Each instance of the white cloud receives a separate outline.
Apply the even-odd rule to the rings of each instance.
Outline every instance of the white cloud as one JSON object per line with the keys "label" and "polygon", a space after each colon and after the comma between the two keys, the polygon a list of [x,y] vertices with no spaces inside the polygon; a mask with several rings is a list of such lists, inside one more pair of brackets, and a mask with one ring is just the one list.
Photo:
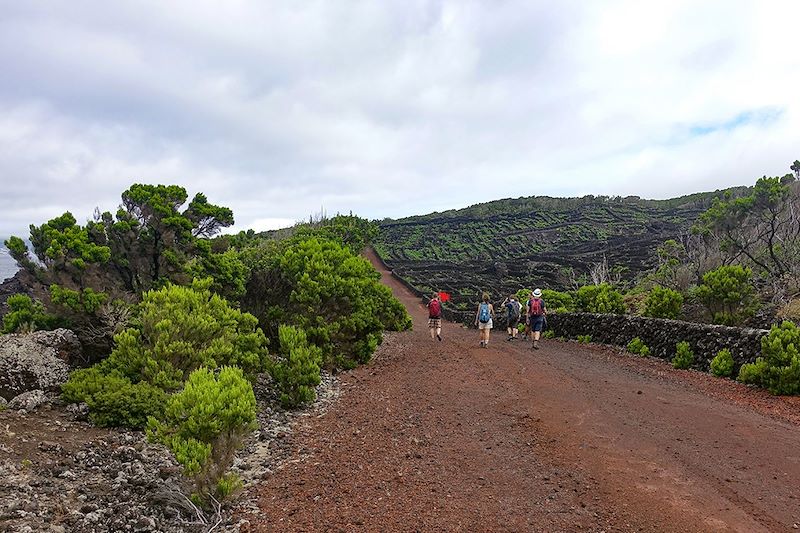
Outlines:
{"label": "white cloud", "polygon": [[[446,209],[498,198],[531,195],[617,194],[664,197],[752,182],[761,175],[783,174],[800,154],[800,106],[796,98],[800,68],[793,25],[800,16],[800,3],[772,1],[687,1],[529,2],[525,1],[255,2],[121,2],[110,4],[86,0],[62,4],[13,3],[5,6],[0,32],[0,232],[18,232],[69,209],[80,219],[90,216],[94,206],[113,210],[122,191],[134,182],[177,183],[235,211],[238,229],[268,227],[322,210],[382,218]],[[775,113],[774,120],[736,120]]]}

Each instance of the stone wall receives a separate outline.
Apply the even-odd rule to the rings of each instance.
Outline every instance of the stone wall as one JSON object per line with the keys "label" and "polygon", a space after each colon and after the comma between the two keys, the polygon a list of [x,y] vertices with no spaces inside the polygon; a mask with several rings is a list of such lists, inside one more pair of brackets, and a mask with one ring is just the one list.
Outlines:
{"label": "stone wall", "polygon": [[676,343],[682,341],[688,342],[695,355],[695,368],[706,371],[710,369],[710,363],[717,352],[725,348],[731,351],[735,364],[735,370],[744,363],[752,363],[761,351],[761,338],[769,332],[761,329],[740,328],[637,316],[583,313],[563,313],[548,315],[548,329],[552,329],[556,337],[575,338],[579,335],[590,335],[593,342],[625,347],[631,339],[638,336],[651,351],[651,355],[670,360],[675,356]]}

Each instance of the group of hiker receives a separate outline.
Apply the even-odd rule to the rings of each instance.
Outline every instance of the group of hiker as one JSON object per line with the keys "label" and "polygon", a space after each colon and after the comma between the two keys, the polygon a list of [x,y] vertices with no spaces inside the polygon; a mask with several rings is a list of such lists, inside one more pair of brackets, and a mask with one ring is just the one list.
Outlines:
{"label": "group of hiker", "polygon": [[[522,304],[517,300],[515,295],[511,295],[504,300],[502,304],[506,314],[507,322],[508,341],[517,340],[520,332],[520,324],[522,324],[522,340],[528,339],[532,340],[531,349],[539,349],[539,341],[543,330],[546,324],[546,308],[541,289],[533,290],[523,309]],[[488,294],[484,293],[481,301],[477,307],[474,323],[479,329],[481,348],[488,348],[495,311]],[[439,293],[434,293],[428,304],[429,316],[428,324],[430,331],[431,338],[441,341],[442,305]]]}

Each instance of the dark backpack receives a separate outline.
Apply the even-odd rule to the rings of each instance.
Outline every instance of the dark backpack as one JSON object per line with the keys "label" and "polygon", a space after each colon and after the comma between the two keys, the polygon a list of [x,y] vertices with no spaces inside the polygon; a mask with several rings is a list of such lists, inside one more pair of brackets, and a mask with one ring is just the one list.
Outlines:
{"label": "dark backpack", "polygon": [[479,309],[479,321],[482,323],[488,323],[491,318],[489,308],[489,303],[481,303]]}
{"label": "dark backpack", "polygon": [[530,300],[529,313],[532,316],[543,316],[543,302],[541,298],[534,298]]}
{"label": "dark backpack", "polygon": [[441,306],[439,300],[431,300],[429,304],[429,318],[441,318]]}
{"label": "dark backpack", "polygon": [[520,316],[520,309],[521,307],[518,301],[508,302],[507,306],[509,311],[509,315],[512,320],[518,320]]}

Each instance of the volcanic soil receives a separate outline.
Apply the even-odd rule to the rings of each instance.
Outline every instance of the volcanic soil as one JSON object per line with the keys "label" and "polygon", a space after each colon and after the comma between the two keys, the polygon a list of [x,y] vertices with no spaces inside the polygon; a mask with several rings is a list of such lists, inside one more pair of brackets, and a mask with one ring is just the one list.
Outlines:
{"label": "volcanic soil", "polygon": [[426,309],[403,286],[382,269],[383,280],[408,309],[414,320],[414,331],[387,335],[371,364],[340,375],[342,396],[320,416],[304,417],[291,437],[292,457],[255,487],[259,511],[240,515],[243,531],[681,531],[793,531],[800,528],[800,398],[783,398],[696,372],[675,370],[663,361],[633,357],[609,348],[546,340],[537,352],[522,341],[506,342],[504,332],[495,331],[489,349],[480,349],[476,331],[445,323],[441,343],[428,337]]}

